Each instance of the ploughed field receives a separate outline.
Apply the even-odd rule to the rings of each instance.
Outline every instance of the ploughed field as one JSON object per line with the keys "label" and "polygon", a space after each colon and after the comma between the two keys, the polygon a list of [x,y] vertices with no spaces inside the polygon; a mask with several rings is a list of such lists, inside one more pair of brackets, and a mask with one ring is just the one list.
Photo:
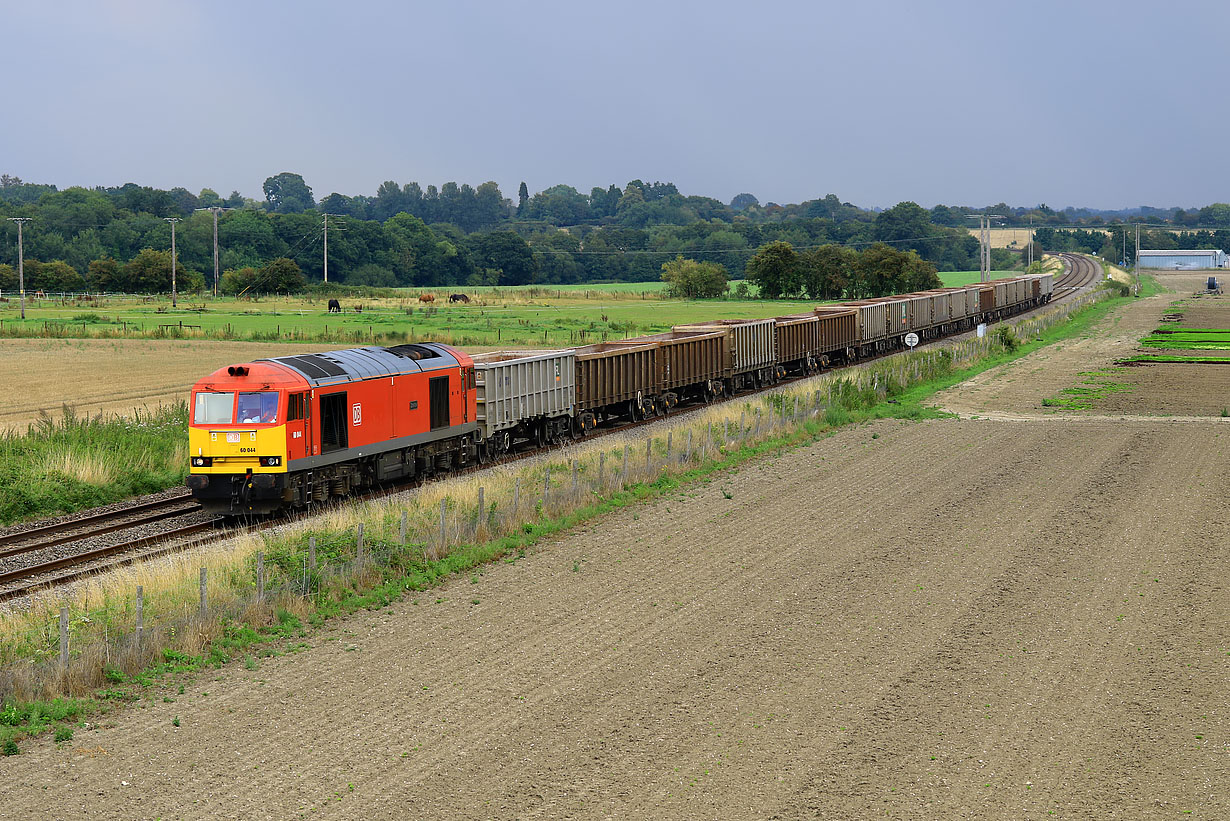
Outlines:
{"label": "ploughed field", "polygon": [[[1018,405],[1019,419],[892,420],[861,426],[652,503],[628,508],[507,562],[379,611],[338,622],[309,638],[310,649],[198,678],[169,704],[161,694],[58,747],[45,738],[5,764],[7,791],[0,817],[372,817],[1075,818],[1230,817],[1230,724],[1225,707],[1230,654],[1230,506],[1222,484],[1230,463],[1230,428],[1224,423],[1043,415]],[[1016,379],[1007,368],[989,380]]]}
{"label": "ploughed field", "polygon": [[[1102,417],[1119,419],[1190,418],[1230,416],[1230,363],[1197,362],[1202,359],[1230,358],[1230,343],[1223,343],[1226,349],[1173,349],[1142,344],[1142,340],[1167,338],[1157,330],[1183,332],[1187,329],[1227,329],[1227,335],[1211,334],[1212,338],[1230,337],[1230,296],[1190,296],[1204,287],[1205,274],[1154,272],[1157,279],[1170,291],[1138,300],[1116,312],[1085,335],[1061,341],[1005,367],[982,373],[938,395],[940,406],[966,417],[1017,419],[1043,417]],[[1131,361],[1159,357],[1192,360],[1183,362]]]}
{"label": "ploughed field", "polygon": [[1146,404],[1134,415],[1042,404],[1088,372],[1108,369],[1154,327],[1173,294],[1121,308],[1088,337],[1053,346],[940,395],[963,419],[865,424],[650,503],[624,509],[504,563],[377,611],[330,623],[299,652],[201,675],[178,694],[172,685],[58,746],[45,736],[5,762],[3,817],[322,817],[1121,818],[1230,818],[1230,732],[1225,683],[1230,679],[1230,504],[1223,485],[1230,466],[1230,423],[1188,406],[1166,419]]}

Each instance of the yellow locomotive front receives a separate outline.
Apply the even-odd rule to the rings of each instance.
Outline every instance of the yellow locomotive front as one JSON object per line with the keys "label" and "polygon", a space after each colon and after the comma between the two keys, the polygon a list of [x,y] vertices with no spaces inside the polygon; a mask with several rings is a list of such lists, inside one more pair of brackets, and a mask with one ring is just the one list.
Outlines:
{"label": "yellow locomotive front", "polygon": [[267,513],[281,506],[288,464],[287,395],[280,370],[262,368],[261,362],[246,366],[232,366],[214,373],[194,386],[189,436],[190,473],[187,484],[193,495],[208,510],[226,513]]}

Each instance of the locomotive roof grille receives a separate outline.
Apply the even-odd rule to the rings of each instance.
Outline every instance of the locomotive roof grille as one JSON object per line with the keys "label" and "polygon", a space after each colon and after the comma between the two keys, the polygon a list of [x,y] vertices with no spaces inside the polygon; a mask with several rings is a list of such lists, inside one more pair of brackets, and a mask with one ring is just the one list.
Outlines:
{"label": "locomotive roof grille", "polygon": [[404,345],[388,348],[374,346],[309,354],[273,358],[261,361],[273,362],[298,372],[315,386],[325,386],[372,378],[432,371],[461,364],[445,347],[429,343]]}

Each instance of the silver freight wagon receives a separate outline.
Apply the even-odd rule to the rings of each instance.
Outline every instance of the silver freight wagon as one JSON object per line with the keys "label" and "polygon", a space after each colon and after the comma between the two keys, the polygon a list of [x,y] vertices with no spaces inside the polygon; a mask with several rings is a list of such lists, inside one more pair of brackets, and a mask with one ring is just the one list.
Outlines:
{"label": "silver freight wagon", "polygon": [[483,353],[473,355],[476,380],[476,417],[482,437],[489,442],[489,451],[494,455],[504,451],[517,440],[532,440],[539,444],[559,439],[570,432],[575,411],[575,350],[507,351]]}
{"label": "silver freight wagon", "polygon": [[777,356],[775,323],[773,319],[750,320],[734,319],[687,325],[675,326],[674,331],[703,331],[723,329],[728,332],[729,358],[729,373],[735,384],[734,389],[739,390],[744,377],[750,374],[754,381],[763,384],[775,381]]}
{"label": "silver freight wagon", "polygon": [[935,316],[935,295],[931,293],[910,294],[907,298],[910,305],[909,313],[910,317],[910,330],[918,332],[924,337],[928,335],[922,333],[937,323]]}
{"label": "silver freight wagon", "polygon": [[858,300],[837,305],[821,306],[814,309],[818,316],[822,316],[827,313],[855,309],[857,316],[857,344],[859,356],[868,355],[883,347],[887,332],[886,320],[887,316],[884,304],[878,301]]}

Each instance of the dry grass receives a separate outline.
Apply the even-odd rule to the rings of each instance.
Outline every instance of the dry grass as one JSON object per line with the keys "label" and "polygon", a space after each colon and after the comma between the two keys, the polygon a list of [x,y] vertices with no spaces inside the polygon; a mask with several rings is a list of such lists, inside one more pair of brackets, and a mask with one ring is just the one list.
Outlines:
{"label": "dry grass", "polygon": [[62,446],[49,451],[42,460],[41,469],[45,474],[59,474],[87,484],[102,486],[113,482],[115,477],[114,463],[109,461],[105,455],[89,452],[70,446]]}
{"label": "dry grass", "polygon": [[217,368],[242,360],[303,352],[302,345],[196,341],[109,340],[89,339],[5,339],[0,348],[0,373],[5,373],[4,398],[0,403],[0,429],[21,430],[38,419],[40,411],[56,413],[66,401],[74,406],[80,415],[94,415],[100,412],[128,414],[136,407],[151,408],[184,400],[195,380]]}

